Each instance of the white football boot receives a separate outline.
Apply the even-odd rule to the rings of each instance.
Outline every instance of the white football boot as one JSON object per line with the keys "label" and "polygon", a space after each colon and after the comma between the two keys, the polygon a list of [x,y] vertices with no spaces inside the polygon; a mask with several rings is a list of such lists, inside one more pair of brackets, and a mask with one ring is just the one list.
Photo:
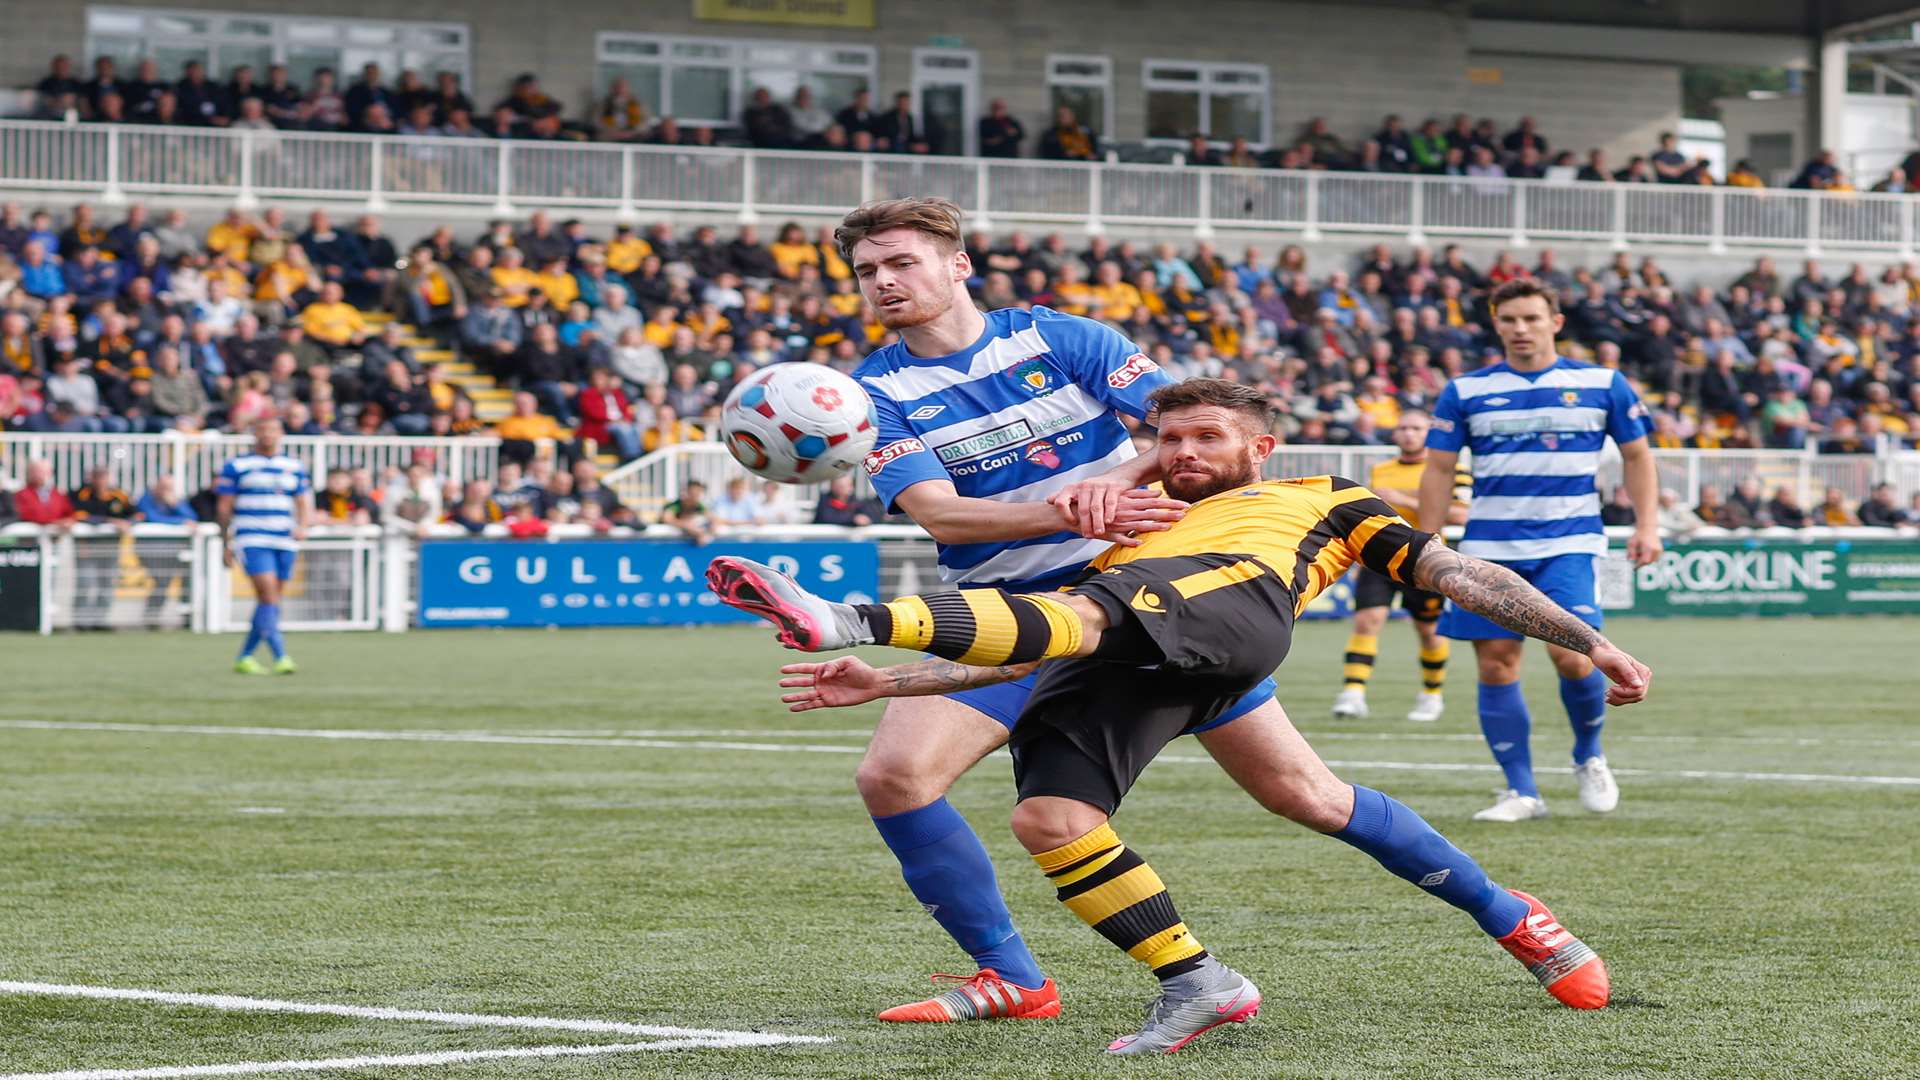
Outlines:
{"label": "white football boot", "polygon": [[1598,813],[1609,813],[1617,807],[1619,800],[1619,788],[1604,756],[1597,755],[1576,765],[1573,770],[1577,779],[1580,804],[1588,811]]}
{"label": "white football boot", "polygon": [[1363,688],[1350,687],[1340,691],[1332,707],[1332,715],[1339,719],[1364,719],[1370,714]]}
{"label": "white football boot", "polygon": [[1473,821],[1518,822],[1548,816],[1548,809],[1543,799],[1535,796],[1524,796],[1512,789],[1506,789],[1494,805],[1473,815]]}
{"label": "white football boot", "polygon": [[1437,691],[1423,691],[1417,698],[1415,706],[1407,715],[1407,720],[1417,722],[1435,722],[1441,717],[1444,707],[1442,694]]}

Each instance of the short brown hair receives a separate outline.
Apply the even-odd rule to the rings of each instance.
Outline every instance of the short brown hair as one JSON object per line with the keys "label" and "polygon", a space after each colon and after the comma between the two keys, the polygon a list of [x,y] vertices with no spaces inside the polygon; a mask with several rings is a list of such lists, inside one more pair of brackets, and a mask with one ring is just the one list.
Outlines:
{"label": "short brown hair", "polygon": [[1259,432],[1266,432],[1271,422],[1273,411],[1267,395],[1253,386],[1221,379],[1198,377],[1163,386],[1151,392],[1148,397],[1151,415],[1160,416],[1173,409],[1200,406],[1216,406],[1241,415],[1250,421],[1250,427]]}
{"label": "short brown hair", "polygon": [[1499,285],[1489,297],[1489,312],[1496,313],[1501,305],[1511,300],[1533,297],[1542,298],[1547,304],[1551,314],[1558,316],[1561,312],[1558,295],[1555,291],[1529,278],[1516,278]]}
{"label": "short brown hair", "polygon": [[956,204],[944,198],[901,198],[865,203],[846,215],[833,236],[842,256],[851,264],[854,246],[872,234],[894,228],[910,228],[928,236],[946,254],[960,249],[962,237],[962,212]]}

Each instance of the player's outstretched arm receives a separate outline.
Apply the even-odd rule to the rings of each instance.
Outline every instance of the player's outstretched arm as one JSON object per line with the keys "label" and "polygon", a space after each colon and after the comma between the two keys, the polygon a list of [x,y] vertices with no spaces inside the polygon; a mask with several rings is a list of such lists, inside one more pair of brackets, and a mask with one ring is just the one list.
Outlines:
{"label": "player's outstretched arm", "polygon": [[849,707],[886,697],[945,695],[961,690],[1018,680],[1034,670],[1039,662],[986,667],[962,664],[937,658],[876,669],[856,657],[846,656],[823,663],[799,663],[782,666],[779,686],[790,691],[781,697],[793,713],[832,707]]}
{"label": "player's outstretched arm", "polygon": [[1419,554],[1413,573],[1415,586],[1446,596],[1460,606],[1513,631],[1586,655],[1611,681],[1606,699],[1613,705],[1627,705],[1645,699],[1651,680],[1651,670],[1607,640],[1596,630],[1552,601],[1514,572],[1496,564],[1457,553],[1436,540],[1429,542]]}

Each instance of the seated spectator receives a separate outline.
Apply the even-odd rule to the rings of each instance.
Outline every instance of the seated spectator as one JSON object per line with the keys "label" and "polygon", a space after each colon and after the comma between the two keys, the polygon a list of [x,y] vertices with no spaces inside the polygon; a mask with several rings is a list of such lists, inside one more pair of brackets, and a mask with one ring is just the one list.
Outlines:
{"label": "seated spectator", "polygon": [[560,343],[557,325],[545,323],[533,327],[514,358],[512,381],[532,392],[543,407],[565,426],[572,426],[574,414],[572,401],[578,390],[581,364],[577,351]]}
{"label": "seated spectator", "polygon": [[50,255],[45,244],[38,240],[29,240],[21,249],[18,266],[20,275],[19,282],[20,291],[36,300],[45,301],[64,294],[69,286],[57,256]]}
{"label": "seated spectator", "polygon": [[604,367],[593,367],[588,374],[588,385],[578,393],[575,404],[580,417],[575,434],[582,441],[590,440],[601,446],[613,446],[623,464],[641,455],[641,434],[634,422],[634,412],[614,372]]}
{"label": "seated spectator", "polygon": [[1324,117],[1312,117],[1302,128],[1295,140],[1296,146],[1304,146],[1310,149],[1314,160],[1330,168],[1342,168],[1353,156],[1353,152],[1330,128]]}
{"label": "seated spectator", "polygon": [[360,78],[346,91],[344,102],[347,123],[356,127],[362,124],[364,116],[369,108],[377,105],[389,112],[397,110],[400,106],[399,99],[383,85],[381,69],[377,63],[370,62],[363,65]]}
{"label": "seated spectator", "polygon": [[13,494],[13,512],[18,521],[63,530],[72,525],[76,519],[76,509],[69,495],[54,486],[52,464],[44,459],[30,459],[26,465],[23,487]]}
{"label": "seated spectator", "polygon": [[1760,484],[1755,477],[1749,476],[1740,480],[1726,501],[1723,515],[1725,528],[1766,527],[1772,523],[1769,507],[1763,500]]}
{"label": "seated spectator", "polygon": [[1472,149],[1470,161],[1465,170],[1464,175],[1477,178],[1504,178],[1508,175],[1507,170],[1497,162],[1492,148],[1487,146],[1477,146]]}
{"label": "seated spectator", "polygon": [[509,96],[497,104],[496,108],[507,108],[523,119],[532,120],[556,116],[561,112],[560,103],[542,90],[537,75],[529,72],[514,78]]}
{"label": "seated spectator", "polygon": [[154,366],[148,399],[153,425],[163,429],[186,425],[197,428],[205,422],[208,407],[208,399],[201,377],[194,372],[184,369],[179,351],[172,346],[162,345],[154,350]]}
{"label": "seated spectator", "polygon": [[373,524],[379,509],[369,497],[354,490],[351,473],[337,468],[328,473],[325,485],[315,500],[315,508],[322,523],[359,526]]}
{"label": "seated spectator", "polygon": [[437,262],[430,246],[418,245],[410,253],[406,267],[387,282],[384,307],[397,317],[407,319],[418,329],[431,333],[440,332],[459,323],[468,314],[467,295],[458,275]]}
{"label": "seated spectator", "polygon": [[1814,519],[1816,524],[1832,527],[1858,526],[1862,523],[1847,504],[1843,493],[1838,487],[1828,487],[1825,492],[1821,506],[1815,512]]}
{"label": "seated spectator", "polygon": [[1862,502],[1858,510],[1858,524],[1871,527],[1893,528],[1916,522],[1899,505],[1892,485],[1884,482],[1874,485],[1868,500]]}
{"label": "seated spectator", "polygon": [[[1659,493],[1659,527],[1668,538],[1681,539],[1691,535],[1708,524],[1701,515],[1687,508],[1680,500],[1677,492],[1670,488],[1662,488]],[[1632,510],[1630,499],[1627,507],[1629,520],[1627,524],[1631,524]],[[1703,489],[1703,496],[1711,493],[1712,489]]]}
{"label": "seated spectator", "polygon": [[552,417],[539,411],[539,401],[531,392],[519,391],[514,394],[510,415],[495,424],[495,434],[504,441],[500,452],[503,459],[525,463],[533,458],[538,443],[564,440],[568,434],[565,428]]}
{"label": "seated spectator", "polygon": [[643,432],[643,450],[649,454],[663,447],[686,442],[702,441],[705,436],[701,429],[689,421],[681,419],[679,413],[670,405],[663,402],[653,407],[654,422]]}
{"label": "seated spectator", "polygon": [[1038,156],[1044,159],[1094,161],[1097,157],[1095,139],[1090,129],[1080,123],[1070,107],[1063,105],[1056,108],[1054,125],[1042,134]]}
{"label": "seated spectator", "polygon": [[1536,123],[1532,116],[1522,116],[1514,130],[1507,133],[1502,140],[1501,147],[1508,155],[1519,156],[1530,150],[1543,159],[1550,151],[1547,140],[1538,133]]}
{"label": "seated spectator", "polygon": [[346,128],[349,120],[345,97],[338,89],[336,72],[331,67],[322,67],[315,70],[310,84],[296,111],[297,124],[309,130],[322,131],[337,131]]}
{"label": "seated spectator", "polygon": [[758,524],[765,509],[762,498],[751,490],[748,478],[740,475],[728,480],[722,495],[714,500],[710,509],[710,521],[717,528],[730,526]]}
{"label": "seated spectator", "polygon": [[797,141],[793,116],[786,106],[773,100],[771,91],[762,85],[752,91],[748,104],[742,112],[741,122],[750,146],[761,149],[785,149],[793,147]]}
{"label": "seated spectator", "polygon": [[1805,190],[1831,190],[1844,180],[1836,164],[1836,157],[1833,151],[1824,149],[1806,163],[1790,183],[1789,188]]}
{"label": "seated spectator", "polygon": [[476,479],[468,482],[463,489],[461,498],[452,508],[448,516],[449,522],[462,528],[470,534],[482,534],[488,526],[503,523],[507,517],[507,513],[493,496],[491,485],[484,479]]}
{"label": "seated spectator", "polygon": [[1614,489],[1610,500],[1602,506],[1601,516],[1603,524],[1609,526],[1630,526],[1635,524],[1636,516],[1634,505],[1625,485],[1617,485]]}
{"label": "seated spectator", "polygon": [[1725,184],[1731,187],[1754,189],[1764,188],[1766,184],[1749,161],[1741,159],[1726,173]]}
{"label": "seated spectator", "polygon": [[662,512],[661,523],[679,529],[688,540],[697,545],[703,545],[711,539],[712,524],[705,498],[705,486],[701,481],[689,479],[683,486],[679,497],[667,503]]}
{"label": "seated spectator", "polygon": [[981,156],[991,158],[1016,158],[1020,156],[1020,147],[1025,137],[1025,131],[1019,120],[1011,115],[1005,102],[999,99],[990,101],[988,114],[979,120],[977,133]]}
{"label": "seated spectator", "polygon": [[1800,504],[1796,493],[1789,485],[1782,485],[1777,489],[1773,498],[1768,503],[1766,513],[1773,526],[1798,529],[1806,527],[1810,524],[1809,516]]}
{"label": "seated spectator", "polygon": [[300,325],[307,338],[317,344],[330,355],[337,355],[359,348],[366,339],[368,326],[358,309],[345,302],[343,288],[338,281],[329,281],[323,286],[319,299],[302,311]]}
{"label": "seated spectator", "polygon": [[386,365],[382,383],[369,399],[371,403],[378,406],[385,420],[397,434],[407,436],[422,436],[428,433],[434,408],[430,395],[423,386],[418,385],[412,373],[404,362],[395,359]]}
{"label": "seated spectator", "polygon": [[814,523],[849,526],[864,526],[873,524],[884,517],[884,512],[876,500],[855,497],[853,477],[847,473],[833,477],[827,492],[821,496],[816,505]]}

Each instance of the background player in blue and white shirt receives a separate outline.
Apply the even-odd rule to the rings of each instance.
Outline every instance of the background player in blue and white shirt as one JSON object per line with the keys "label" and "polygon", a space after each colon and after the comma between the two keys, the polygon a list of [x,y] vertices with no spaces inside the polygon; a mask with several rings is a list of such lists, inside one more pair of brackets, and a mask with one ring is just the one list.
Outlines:
{"label": "background player in blue and white shirt", "polygon": [[299,543],[313,514],[313,495],[309,473],[297,459],[278,453],[284,429],[277,419],[262,419],[254,425],[255,443],[252,452],[225,463],[215,486],[218,519],[224,534],[226,564],[241,566],[252,582],[257,599],[249,631],[234,667],[241,674],[266,673],[252,655],[264,641],[275,658],[273,670],[278,674],[292,674],[297,668],[287,652],[278,623],[282,586],[292,576]]}
{"label": "background player in blue and white shirt", "polygon": [[[1119,415],[1145,418],[1148,392],[1170,381],[1130,341],[1102,324],[1045,309],[978,312],[965,290],[974,269],[961,246],[960,210],[941,199],[902,199],[863,206],[846,217],[836,237],[876,318],[901,340],[875,352],[855,374],[874,398],[880,435],[866,467],[886,505],[909,514],[936,539],[946,580],[1028,590],[1053,588],[1081,572],[1088,560],[1113,544],[1138,544],[1132,533],[1162,529],[1186,507],[1139,486],[1159,476],[1155,458],[1136,456]],[[944,795],[958,776],[1005,743],[1032,689],[1031,679],[934,696],[890,700],[857,773],[859,791],[914,894],[982,970],[945,994],[883,1011],[882,1020],[925,1022],[1058,1015],[1058,993],[1015,932],[986,850]],[[1339,781],[1289,723],[1268,680],[1195,733],[1220,766],[1268,810],[1360,849],[1438,898],[1469,911],[1484,930],[1497,936],[1511,931],[1526,912],[1506,894],[1467,886],[1486,878],[1441,856],[1455,850],[1412,810],[1376,791]],[[1162,986],[1170,1000],[1207,994],[1211,968],[1179,976],[1194,985]],[[1076,840],[1069,814],[1025,823],[1065,844]],[[954,665],[931,660],[929,675]]]}
{"label": "background player in blue and white shirt", "polygon": [[[1439,521],[1453,495],[1451,475],[1460,449],[1470,450],[1474,496],[1459,551],[1505,565],[1597,629],[1603,623],[1595,587],[1594,562],[1607,551],[1595,479],[1607,438],[1618,444],[1637,523],[1626,554],[1641,566],[1659,558],[1658,479],[1647,436],[1652,430],[1646,409],[1621,372],[1558,357],[1553,341],[1565,322],[1552,290],[1522,278],[1495,289],[1489,304],[1506,353],[1504,361],[1453,379],[1437,399],[1428,442],[1430,462],[1421,484],[1421,519]],[[1479,710],[1483,732],[1509,786],[1496,805],[1475,815],[1478,820],[1517,821],[1547,815],[1533,775],[1529,742],[1531,723],[1520,687],[1522,637],[1450,604],[1438,624],[1441,635],[1474,642],[1479,670]],[[1618,790],[1599,743],[1605,710],[1605,680],[1584,656],[1548,645],[1574,738],[1573,757],[1582,805],[1597,813],[1617,806]]]}

